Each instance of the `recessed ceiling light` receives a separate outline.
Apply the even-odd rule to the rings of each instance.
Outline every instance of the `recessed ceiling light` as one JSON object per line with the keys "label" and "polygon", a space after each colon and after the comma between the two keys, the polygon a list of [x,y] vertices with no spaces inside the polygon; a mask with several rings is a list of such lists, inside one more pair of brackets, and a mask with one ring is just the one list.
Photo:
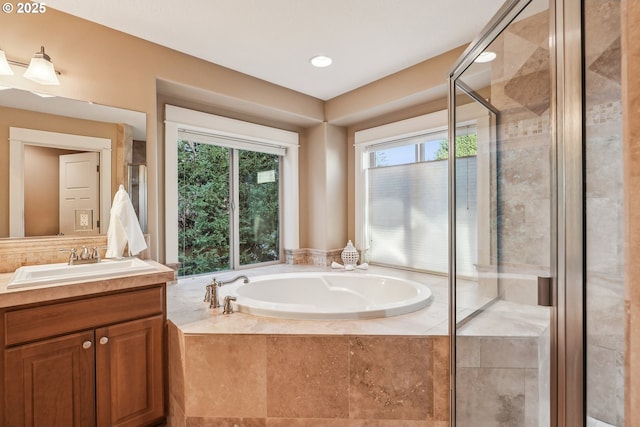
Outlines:
{"label": "recessed ceiling light", "polygon": [[321,68],[331,65],[332,61],[330,57],[322,55],[318,55],[313,57],[310,59],[311,64],[316,67]]}
{"label": "recessed ceiling light", "polygon": [[484,51],[473,61],[479,63],[484,63],[493,61],[497,56],[495,52],[489,51]]}

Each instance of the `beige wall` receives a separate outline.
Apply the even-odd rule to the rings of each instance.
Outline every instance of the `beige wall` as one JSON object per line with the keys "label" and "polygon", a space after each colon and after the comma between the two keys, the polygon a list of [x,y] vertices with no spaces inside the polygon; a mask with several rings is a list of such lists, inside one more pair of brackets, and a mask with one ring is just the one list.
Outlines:
{"label": "beige wall", "polygon": [[24,211],[25,237],[59,235],[59,155],[76,153],[77,151],[26,145],[25,150],[25,157],[24,168],[26,172],[24,179]]}
{"label": "beige wall", "polygon": [[[424,113],[426,101],[439,99],[440,109],[445,108],[446,76],[448,69],[463,50],[457,49],[326,102],[172,50],[48,8],[47,14],[28,16],[0,14],[0,40],[8,58],[26,62],[42,44],[60,72],[61,86],[45,89],[56,95],[147,113],[147,160],[149,171],[149,231],[151,235],[151,257],[163,261],[163,201],[163,107],[167,103],[300,132],[300,247],[341,248],[348,237],[352,238],[352,225],[341,227],[352,222],[351,194],[342,195],[344,181],[351,192],[353,183],[351,135],[353,130],[345,127],[397,120]],[[333,206],[329,220],[321,228],[319,222],[312,220],[312,209],[330,201]],[[19,76],[0,77],[0,83],[26,90],[43,89]],[[314,174],[317,170],[315,153],[327,149],[331,163],[319,178]],[[328,122],[327,139],[320,138],[318,142],[306,139],[324,122]],[[327,235],[328,226],[336,227]]]}
{"label": "beige wall", "polygon": [[344,247],[346,243],[345,237],[347,233],[347,187],[349,180],[347,173],[347,159],[346,128],[332,125],[325,122],[308,130],[308,160],[305,172],[307,179],[305,190],[305,203],[308,208],[307,212],[309,227],[307,235],[308,247],[323,250],[330,250]]}
{"label": "beige wall", "polygon": [[314,248],[316,244],[319,248],[325,249],[324,231],[328,223],[326,216],[326,200],[318,195],[327,191],[326,172],[325,134],[327,125],[323,123],[308,130],[307,135],[307,157],[308,161],[305,169],[303,173],[308,177],[303,197],[308,209],[307,213],[308,221],[307,246]]}
{"label": "beige wall", "polygon": [[[24,182],[25,189],[24,200],[25,208],[24,212],[25,230],[25,236],[32,236],[55,235],[59,233],[59,199],[58,195],[59,181],[59,150],[44,147],[26,146],[24,167],[26,171]],[[38,209],[30,209],[36,205],[38,205]]]}

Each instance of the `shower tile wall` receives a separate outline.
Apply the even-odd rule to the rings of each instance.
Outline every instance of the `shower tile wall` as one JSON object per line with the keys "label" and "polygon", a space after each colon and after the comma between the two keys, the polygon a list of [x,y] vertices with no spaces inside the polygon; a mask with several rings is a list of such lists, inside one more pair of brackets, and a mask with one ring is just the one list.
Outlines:
{"label": "shower tile wall", "polygon": [[[549,273],[550,182],[550,152],[551,144],[549,119],[550,109],[549,14],[545,11],[511,24],[492,45],[498,52],[498,58],[491,68],[491,103],[500,111],[498,133],[497,162],[494,168],[496,191],[492,191],[496,222],[495,229],[491,232],[495,237],[494,263],[501,265],[504,272],[523,272],[533,277]],[[535,280],[521,280],[513,282],[503,282],[505,296],[514,301],[536,305],[534,297],[524,301],[523,295],[534,296],[530,289],[536,286]]]}
{"label": "shower tile wall", "polygon": [[590,417],[618,426],[624,425],[624,258],[622,146],[621,63],[620,0],[588,0],[584,2],[585,20],[585,70],[586,220],[587,284],[586,288],[587,310],[587,413]]}
{"label": "shower tile wall", "polygon": [[518,337],[506,339],[502,337],[463,336],[457,339],[458,348],[463,347],[466,354],[465,359],[458,362],[457,373],[458,384],[481,384],[481,387],[462,387],[458,392],[459,401],[464,403],[457,413],[459,425],[479,427],[506,426],[537,427],[539,418],[539,372],[538,347],[545,341],[535,337]]}
{"label": "shower tile wall", "polygon": [[535,427],[548,425],[549,415],[549,400],[548,396],[550,372],[548,315],[540,307],[528,306],[505,301],[500,301],[460,328],[456,338],[457,360],[456,385],[457,425],[465,427]]}
{"label": "shower tile wall", "polygon": [[[546,10],[510,24],[487,49],[497,54],[496,60],[490,63],[490,88],[489,102],[499,111],[496,144],[491,148],[490,173],[490,210],[488,214],[489,228],[487,239],[491,241],[489,266],[479,265],[479,271],[499,272],[500,298],[510,301],[531,305],[537,305],[537,276],[548,276],[550,272],[550,213],[551,157],[550,108],[549,14]],[[480,284],[484,287],[495,287],[495,279],[491,276],[480,276]]]}

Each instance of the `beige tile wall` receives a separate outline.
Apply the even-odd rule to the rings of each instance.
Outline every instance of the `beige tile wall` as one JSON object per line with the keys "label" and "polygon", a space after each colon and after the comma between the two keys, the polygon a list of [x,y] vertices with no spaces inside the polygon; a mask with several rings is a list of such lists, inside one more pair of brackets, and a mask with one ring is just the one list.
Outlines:
{"label": "beige tile wall", "polygon": [[334,426],[443,427],[448,425],[448,338],[443,336],[333,336],[259,335],[183,335],[177,327],[170,325],[169,357],[170,413],[169,424],[173,426],[256,426],[273,427]]}
{"label": "beige tile wall", "polygon": [[332,262],[342,263],[341,258],[342,249],[326,250],[321,250],[305,248],[301,249],[291,250],[285,249],[285,261],[287,264],[300,265],[330,266]]}

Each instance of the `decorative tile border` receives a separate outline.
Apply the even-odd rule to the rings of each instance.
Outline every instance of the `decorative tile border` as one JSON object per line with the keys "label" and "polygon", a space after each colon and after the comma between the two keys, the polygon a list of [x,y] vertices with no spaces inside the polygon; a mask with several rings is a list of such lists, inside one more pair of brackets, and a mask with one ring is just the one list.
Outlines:
{"label": "decorative tile border", "polygon": [[330,266],[332,262],[342,263],[340,255],[341,255],[342,249],[324,250],[306,248],[304,249],[299,249],[291,250],[285,249],[285,264],[298,265]]}
{"label": "decorative tile border", "polygon": [[509,121],[505,123],[501,126],[503,133],[503,138],[513,138],[537,136],[549,132],[549,118],[548,113],[542,116],[519,120]]}
{"label": "decorative tile border", "polygon": [[616,100],[618,101],[608,102],[591,106],[586,111],[586,115],[585,119],[586,125],[595,125],[612,122],[622,122],[622,100]]}

